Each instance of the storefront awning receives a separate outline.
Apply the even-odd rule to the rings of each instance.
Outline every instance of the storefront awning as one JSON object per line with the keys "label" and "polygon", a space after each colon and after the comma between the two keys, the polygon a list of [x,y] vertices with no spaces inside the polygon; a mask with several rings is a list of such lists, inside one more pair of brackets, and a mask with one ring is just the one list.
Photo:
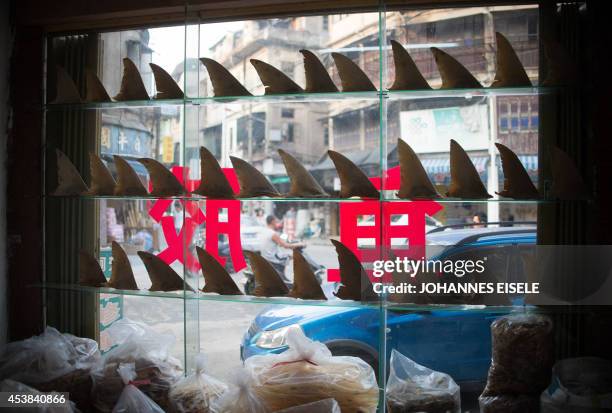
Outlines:
{"label": "storefront awning", "polygon": [[[450,174],[450,158],[424,158],[426,159],[421,159],[421,163],[428,174]],[[486,172],[487,165],[490,157],[472,157],[470,158],[476,169],[480,173]]]}

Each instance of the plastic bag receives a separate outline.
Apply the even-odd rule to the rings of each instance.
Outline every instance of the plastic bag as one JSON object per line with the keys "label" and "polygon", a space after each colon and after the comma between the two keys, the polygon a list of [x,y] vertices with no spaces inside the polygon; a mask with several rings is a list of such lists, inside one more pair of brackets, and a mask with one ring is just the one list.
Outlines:
{"label": "plastic bag", "polygon": [[89,400],[92,384],[90,372],[94,365],[99,362],[101,356],[96,341],[67,334],[63,334],[51,327],[47,327],[42,334],[21,341],[10,343],[6,346],[0,357],[0,379],[10,378],[16,381],[26,384],[44,392],[52,391],[67,392],[80,409],[89,410]]}
{"label": "plastic bag", "polygon": [[117,370],[120,364],[129,363],[134,363],[136,376],[135,380],[144,383],[139,386],[139,390],[144,393],[163,409],[167,409],[169,405],[168,394],[172,385],[183,374],[180,362],[169,355],[169,351],[174,341],[174,337],[170,334],[160,334],[144,324],[132,321],[128,319],[122,319],[111,326],[107,331],[114,342],[118,344],[115,348],[105,354],[101,361],[92,372],[93,384],[92,398],[94,407],[100,412],[109,412],[113,409],[124,386]]}
{"label": "plastic bag", "polygon": [[553,325],[551,319],[545,316],[534,314],[517,314],[501,317],[494,321],[491,326],[492,338],[492,363],[488,373],[487,384],[482,396],[522,395],[521,394],[538,396],[550,383],[552,365],[554,356],[553,341]]}
{"label": "plastic bag", "polygon": [[252,378],[242,369],[236,374],[233,385],[217,399],[213,400],[211,407],[211,412],[216,413],[270,413],[270,411],[262,400],[253,392],[252,385]]}
{"label": "plastic bag", "polygon": [[561,360],[554,365],[551,384],[548,389],[543,392],[540,399],[542,413],[553,413],[570,411],[575,412],[602,412],[606,409],[612,409],[612,361],[591,357],[584,357]]}
{"label": "plastic bag", "polygon": [[274,413],[341,413],[340,408],[336,400],[332,399],[325,399],[319,401],[298,406],[293,407],[279,411]]}
{"label": "plastic bag", "polygon": [[[20,406],[17,410],[21,413],[67,413],[78,412],[73,402],[69,402],[67,406],[52,406],[26,407]],[[0,384],[0,392],[7,392],[11,393],[24,392],[35,395],[40,393],[38,390],[19,382],[9,379],[4,379]],[[0,407],[0,412],[13,410],[9,408],[4,409]],[[52,395],[58,394],[54,392],[49,393]]]}
{"label": "plastic bag", "polygon": [[288,350],[279,354],[259,355],[248,358],[245,362],[245,366],[253,380],[254,391],[272,411],[280,410],[329,398],[335,399],[343,412],[375,412],[377,407],[379,392],[374,371],[366,362],[357,357],[341,356],[333,357],[330,351],[324,344],[308,339],[300,329],[289,329],[287,336]]}
{"label": "plastic bag", "polygon": [[394,413],[422,412],[431,413],[461,413],[460,388],[449,375],[429,369],[415,362],[394,349],[391,354],[390,363],[390,373],[386,389],[387,403],[389,412]]}
{"label": "plastic bag", "polygon": [[120,364],[117,370],[119,375],[124,383],[124,387],[115,406],[112,411],[114,413],[164,413],[164,410],[159,407],[154,401],[149,398],[136,386],[134,381],[137,377],[134,363],[128,363],[124,364]]}
{"label": "plastic bag", "polygon": [[539,398],[531,395],[503,395],[499,396],[479,396],[480,413],[539,413]]}
{"label": "plastic bag", "polygon": [[171,387],[169,396],[173,411],[183,413],[209,413],[212,402],[222,395],[221,394],[228,390],[228,386],[222,382],[204,373],[205,371],[205,356],[199,353],[195,358],[196,367],[195,373],[181,379]]}

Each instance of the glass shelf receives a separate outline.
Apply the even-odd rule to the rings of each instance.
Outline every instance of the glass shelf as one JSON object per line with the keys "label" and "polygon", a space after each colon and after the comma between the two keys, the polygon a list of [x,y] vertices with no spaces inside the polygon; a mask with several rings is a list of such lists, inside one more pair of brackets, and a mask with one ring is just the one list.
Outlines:
{"label": "glass shelf", "polygon": [[49,103],[43,106],[46,111],[64,110],[85,110],[108,109],[144,108],[151,107],[174,106],[180,106],[184,105],[186,101],[183,99],[150,99],[148,100],[118,101],[108,102],[95,102],[73,103]]}
{"label": "glass shelf", "polygon": [[366,91],[364,92],[345,92],[323,93],[304,93],[282,94],[243,96],[212,97],[191,98],[187,98],[188,103],[195,105],[200,105],[226,103],[271,103],[294,102],[302,102],[306,103],[317,102],[325,102],[347,100],[379,100],[381,91]]}
{"label": "glass shelf", "polygon": [[512,87],[496,88],[452,89],[390,90],[358,92],[312,93],[303,93],[245,96],[209,97],[177,99],[157,99],[126,101],[74,103],[49,103],[43,106],[46,111],[79,109],[77,110],[115,109],[172,106],[191,105],[195,106],[231,103],[282,103],[301,102],[305,103],[328,102],[348,100],[377,100],[381,97],[391,99],[420,99],[443,98],[463,98],[468,99],[491,96],[523,96],[553,94],[562,89],[561,87]]}
{"label": "glass shelf", "polygon": [[548,87],[532,86],[528,87],[476,88],[446,89],[399,90],[397,91],[387,91],[383,92],[389,99],[418,99],[441,98],[462,98],[469,99],[481,97],[500,96],[523,96],[553,94],[562,89],[559,87]]}
{"label": "glass shelf", "polygon": [[[112,288],[96,287],[89,287],[71,284],[67,285],[54,283],[33,284],[29,287],[60,291],[69,291],[85,293],[110,294],[125,296],[152,297],[185,300],[194,300],[220,302],[232,302],[246,304],[295,305],[325,307],[364,308],[378,309],[383,308],[395,312],[428,313],[439,311],[459,311],[482,312],[498,314],[505,314],[518,311],[541,311],[536,307],[528,304],[499,306],[493,305],[439,304],[429,304],[399,303],[387,301],[363,302],[336,299],[322,300],[306,300],[287,297],[261,297],[242,295],[221,295],[209,293],[183,291],[167,292],[143,290],[120,290]],[[561,304],[553,307],[562,307]]]}
{"label": "glass shelf", "polygon": [[71,284],[67,285],[55,283],[42,283],[31,285],[31,287],[51,290],[120,295],[127,296],[151,297],[177,299],[228,302],[283,305],[297,305],[314,306],[337,307],[360,307],[379,308],[382,303],[376,302],[366,303],[348,300],[333,299],[325,300],[306,300],[287,297],[261,297],[241,295],[221,295],[209,293],[183,291],[167,292],[154,292],[147,290],[120,290],[112,288],[98,287],[89,287]]}
{"label": "glass shelf", "polygon": [[201,196],[193,196],[185,195],[166,197],[142,196],[116,196],[112,195],[104,196],[94,196],[90,195],[76,196],[68,196],[44,195],[44,198],[51,200],[105,200],[136,201],[140,200],[151,201],[164,199],[173,200],[180,200],[196,202],[203,202],[208,200],[221,201],[231,201],[254,202],[258,201],[277,202],[350,202],[377,201],[380,199],[364,198],[343,198],[303,197],[259,197],[245,198],[223,199],[216,198],[211,199]]}
{"label": "glass shelf", "polygon": [[201,196],[193,196],[185,195],[166,197],[143,196],[87,195],[77,196],[51,195],[47,194],[42,197],[51,200],[104,200],[137,201],[141,200],[148,201],[152,201],[165,199],[170,200],[179,200],[197,202],[203,202],[208,200],[221,201],[228,201],[255,202],[259,201],[272,202],[331,202],[335,203],[344,202],[364,202],[369,201],[392,202],[413,202],[434,201],[441,204],[459,204],[463,203],[478,204],[497,203],[520,204],[529,204],[533,205],[544,204],[575,203],[588,203],[593,201],[588,199],[580,200],[531,199],[496,198],[484,199],[439,198],[431,199],[403,199],[390,197],[380,198],[339,198],[333,197],[327,198],[305,197],[257,197],[247,198],[221,199],[216,198],[211,199]]}

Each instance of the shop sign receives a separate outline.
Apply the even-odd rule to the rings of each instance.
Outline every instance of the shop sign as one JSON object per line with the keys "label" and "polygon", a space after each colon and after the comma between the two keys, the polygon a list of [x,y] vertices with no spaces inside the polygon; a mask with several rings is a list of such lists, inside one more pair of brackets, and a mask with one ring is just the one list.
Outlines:
{"label": "shop sign", "polygon": [[[358,256],[362,262],[372,262],[380,258],[381,251],[386,255],[391,251],[392,240],[398,238],[405,239],[410,248],[393,249],[392,253],[397,257],[421,258],[425,256],[425,215],[432,216],[441,210],[442,206],[434,201],[414,201],[381,203],[375,200],[365,200],[361,202],[340,202],[340,240]],[[218,243],[219,238],[222,234],[228,239],[230,255],[235,272],[247,267],[241,246],[240,216],[241,210],[240,200],[206,200],[204,212],[200,207],[201,203],[194,201],[181,200],[184,210],[184,219],[182,227],[177,232],[173,217],[164,214],[174,201],[167,199],[158,199],[149,208],[149,215],[160,224],[168,247],[157,255],[169,264],[179,260],[189,271],[198,272],[200,266],[194,251],[191,247],[197,228],[205,224],[205,243],[203,247],[224,266],[226,258],[219,256]],[[172,172],[188,191],[194,190],[199,184],[199,180],[184,180],[189,174],[188,168],[172,167]],[[239,185],[234,171],[228,168],[223,170],[235,192],[239,192]],[[374,239],[374,248],[362,249],[358,247],[358,239]],[[398,190],[399,179],[386,179],[385,190]],[[407,215],[408,219],[405,225],[392,225],[392,218],[397,215]],[[337,270],[328,269],[328,281],[333,282],[339,281]],[[363,216],[374,216],[374,221],[364,225]],[[380,179],[372,179],[373,184],[380,189]]]}

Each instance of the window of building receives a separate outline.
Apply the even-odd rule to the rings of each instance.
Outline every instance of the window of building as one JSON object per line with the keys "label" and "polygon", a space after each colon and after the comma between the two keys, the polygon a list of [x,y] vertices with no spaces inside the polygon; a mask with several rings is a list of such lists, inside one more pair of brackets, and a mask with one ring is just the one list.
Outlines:
{"label": "window of building", "polygon": [[281,111],[281,117],[284,118],[294,118],[294,114],[295,110],[291,108],[282,108]]}

